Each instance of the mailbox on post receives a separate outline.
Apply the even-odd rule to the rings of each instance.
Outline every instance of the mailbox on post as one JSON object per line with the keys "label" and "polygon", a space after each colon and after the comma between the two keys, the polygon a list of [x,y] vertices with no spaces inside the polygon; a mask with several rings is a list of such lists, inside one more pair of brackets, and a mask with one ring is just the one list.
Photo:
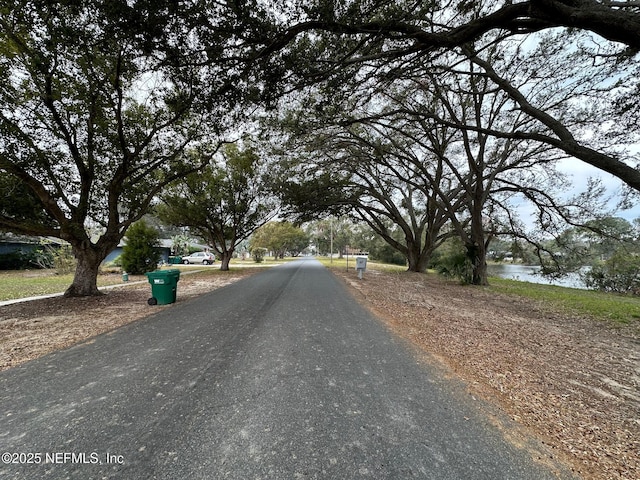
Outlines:
{"label": "mailbox on post", "polygon": [[362,279],[363,275],[363,273],[366,269],[367,261],[367,257],[365,256],[359,256],[357,257],[356,258],[356,267],[355,267],[358,273],[358,278]]}

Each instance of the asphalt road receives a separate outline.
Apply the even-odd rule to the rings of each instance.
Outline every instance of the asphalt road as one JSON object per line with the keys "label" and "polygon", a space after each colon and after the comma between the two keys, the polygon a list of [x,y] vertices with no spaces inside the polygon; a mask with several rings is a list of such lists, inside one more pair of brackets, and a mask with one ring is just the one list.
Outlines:
{"label": "asphalt road", "polygon": [[541,479],[558,478],[524,451],[509,444],[461,387],[418,360],[411,350],[354,301],[340,282],[314,260],[308,259],[273,268],[188,302],[179,303],[148,318],[78,346],[39,359],[0,374],[0,479],[66,478],[89,479],[359,479]]}

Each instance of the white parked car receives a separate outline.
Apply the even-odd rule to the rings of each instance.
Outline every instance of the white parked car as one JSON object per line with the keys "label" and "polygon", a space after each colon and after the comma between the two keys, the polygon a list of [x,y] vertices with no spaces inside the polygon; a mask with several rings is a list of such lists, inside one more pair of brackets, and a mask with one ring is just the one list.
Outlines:
{"label": "white parked car", "polygon": [[211,253],[207,252],[196,252],[186,256],[182,257],[182,264],[201,264],[205,265],[214,264],[215,258]]}

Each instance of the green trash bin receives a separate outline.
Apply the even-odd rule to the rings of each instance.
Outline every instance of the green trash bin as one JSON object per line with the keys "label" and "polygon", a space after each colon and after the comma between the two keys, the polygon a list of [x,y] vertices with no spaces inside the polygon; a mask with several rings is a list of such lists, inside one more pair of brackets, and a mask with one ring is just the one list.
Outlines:
{"label": "green trash bin", "polygon": [[171,256],[170,255],[168,264],[181,264],[182,262],[182,256]]}
{"label": "green trash bin", "polygon": [[176,301],[177,285],[180,275],[180,270],[174,269],[168,270],[159,270],[151,272],[147,272],[146,275],[151,285],[152,297],[148,299],[148,305],[164,305],[173,303]]}

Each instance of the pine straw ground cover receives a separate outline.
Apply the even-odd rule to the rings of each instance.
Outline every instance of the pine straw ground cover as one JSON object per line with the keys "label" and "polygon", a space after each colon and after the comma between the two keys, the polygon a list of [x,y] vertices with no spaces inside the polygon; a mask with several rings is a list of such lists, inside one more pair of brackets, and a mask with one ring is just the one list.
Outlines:
{"label": "pine straw ground cover", "polygon": [[443,363],[448,370],[465,380],[471,393],[495,404],[520,425],[537,437],[585,479],[640,479],[640,321],[626,325],[610,323],[555,310],[543,302],[495,293],[488,288],[464,286],[444,280],[432,274],[398,273],[367,271],[362,281],[351,271],[333,269],[354,291],[356,297],[382,319],[395,332],[411,341],[433,361]]}
{"label": "pine straw ground cover", "polygon": [[[149,306],[146,301],[151,295],[150,287],[145,276],[130,276],[130,284],[109,290],[105,296],[84,298],[66,298],[58,297],[0,306],[0,371],[4,370],[59,349],[68,347],[102,333],[109,331],[157,312],[162,309],[170,308],[174,305],[163,305]],[[260,270],[255,268],[225,272],[204,272],[181,276],[178,285],[176,304],[187,301],[197,296],[234,282]]]}

